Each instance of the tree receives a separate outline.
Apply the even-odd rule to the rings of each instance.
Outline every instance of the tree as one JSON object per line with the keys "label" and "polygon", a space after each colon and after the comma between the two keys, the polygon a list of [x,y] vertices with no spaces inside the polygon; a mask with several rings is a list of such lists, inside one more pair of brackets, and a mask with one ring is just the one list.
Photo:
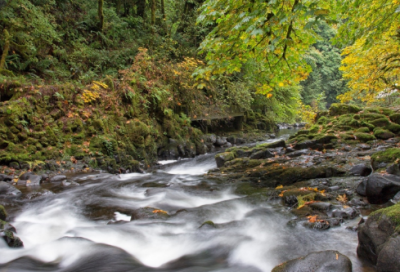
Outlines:
{"label": "tree", "polygon": [[103,31],[104,27],[104,15],[103,10],[104,0],[98,0],[98,9],[99,23],[99,27],[100,31]]}
{"label": "tree", "polygon": [[257,87],[258,91],[264,94],[269,94],[279,87],[290,86],[295,86],[301,81],[305,79],[310,71],[309,67],[302,56],[315,41],[315,33],[312,28],[313,24],[328,14],[329,1],[319,1],[315,0],[305,1],[294,0],[284,1],[277,1],[273,0],[265,1],[257,0],[253,1],[235,0],[207,0],[201,8],[201,13],[197,22],[214,28],[201,45],[202,53],[206,54],[208,67],[198,73],[209,80],[216,74],[229,74],[240,72],[244,64],[253,59],[262,64],[258,73],[265,74],[265,82]]}
{"label": "tree", "polygon": [[396,0],[391,1],[381,0],[349,1],[341,0],[339,3],[341,7],[340,13],[341,15],[340,19],[344,22],[340,28],[337,42],[348,45],[343,51],[344,59],[341,69],[349,82],[350,91],[338,97],[343,102],[358,99],[362,101],[372,102],[376,99],[379,92],[385,91],[397,90],[400,83],[398,76],[400,66],[399,39],[400,35],[399,31],[400,25],[400,1]]}

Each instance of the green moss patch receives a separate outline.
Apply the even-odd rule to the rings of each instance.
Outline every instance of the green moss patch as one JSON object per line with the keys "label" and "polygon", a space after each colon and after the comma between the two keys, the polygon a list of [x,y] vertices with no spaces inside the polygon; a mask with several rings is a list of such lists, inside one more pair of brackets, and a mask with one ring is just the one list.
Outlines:
{"label": "green moss patch", "polygon": [[357,113],[362,110],[358,107],[354,105],[352,105],[333,103],[335,104],[332,104],[329,110],[329,112],[330,116],[334,116],[341,115],[349,113]]}
{"label": "green moss patch", "polygon": [[393,133],[388,130],[387,130],[380,128],[375,128],[374,132],[374,136],[379,139],[383,139],[384,140],[392,138],[395,136]]}
{"label": "green moss patch", "polygon": [[366,133],[356,133],[354,134],[355,138],[356,139],[362,142],[367,142],[371,141],[376,140],[376,137],[373,135]]}
{"label": "green moss patch", "polygon": [[400,149],[398,148],[390,148],[386,150],[374,153],[371,157],[371,159],[375,162],[384,162],[389,163],[394,162],[398,159],[400,159]]}

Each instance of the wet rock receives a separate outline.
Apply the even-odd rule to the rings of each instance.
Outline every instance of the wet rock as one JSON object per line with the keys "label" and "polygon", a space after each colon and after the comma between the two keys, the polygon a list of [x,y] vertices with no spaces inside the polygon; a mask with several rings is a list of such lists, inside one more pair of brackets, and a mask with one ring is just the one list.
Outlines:
{"label": "wet rock", "polygon": [[268,134],[268,135],[271,139],[275,139],[276,137],[276,135],[274,134]]}
{"label": "wet rock", "polygon": [[200,229],[215,229],[216,227],[216,226],[213,221],[207,221],[203,223],[199,228]]}
{"label": "wet rock", "polygon": [[349,172],[350,175],[359,176],[367,176],[371,174],[372,173],[372,169],[364,164],[360,164],[352,167]]}
{"label": "wet rock", "polygon": [[384,175],[375,173],[368,177],[365,184],[366,188],[365,192],[369,202],[372,204],[380,204],[385,203],[395,196],[400,190],[400,177],[398,176],[387,174]]}
{"label": "wet rock", "polygon": [[268,150],[262,150],[257,152],[256,152],[250,156],[250,159],[262,159],[271,158],[275,156],[275,155]]}
{"label": "wet rock", "polygon": [[359,144],[356,146],[363,150],[367,150],[371,149],[371,146],[367,144]]}
{"label": "wet rock", "polygon": [[296,144],[294,147],[294,148],[299,150],[304,149],[316,149],[321,147],[322,146],[315,141],[313,140],[306,140]]}
{"label": "wet rock", "polygon": [[35,175],[31,174],[33,175],[29,175],[27,180],[24,180],[20,178],[17,183],[18,186],[28,186],[26,187],[35,186],[40,186],[42,178],[41,176]]}
{"label": "wet rock", "polygon": [[217,167],[223,167],[225,163],[234,159],[235,159],[235,153],[231,152],[226,152],[218,154],[215,156],[216,164],[217,162]]}
{"label": "wet rock", "polygon": [[288,261],[274,268],[271,272],[311,272],[309,271],[318,272],[352,272],[352,264],[349,258],[337,251],[323,251],[321,252],[315,252],[303,257]]}
{"label": "wet rock", "polygon": [[301,149],[303,150],[298,150],[290,153],[288,154],[286,155],[293,158],[305,155],[308,155],[312,152],[308,149]]}
{"label": "wet rock", "polygon": [[164,211],[157,209],[149,207],[144,207],[146,208],[141,208],[134,211],[132,213],[131,221],[135,220],[146,219],[152,219],[152,220],[156,219],[160,219],[164,220],[171,216],[169,214]]}
{"label": "wet rock", "polygon": [[222,147],[227,148],[233,147],[232,146],[232,144],[230,142],[228,142]]}
{"label": "wet rock", "polygon": [[227,142],[227,138],[226,137],[222,137],[218,136],[216,140],[215,145],[220,147],[224,146]]}
{"label": "wet rock", "polygon": [[228,137],[227,136],[227,141],[233,145],[237,144],[236,143],[236,137],[232,136]]}
{"label": "wet rock", "polygon": [[333,206],[329,203],[325,202],[315,202],[313,203],[312,203],[308,206],[310,207],[314,210],[325,211],[329,211],[332,207]]}
{"label": "wet rock", "polygon": [[250,156],[252,152],[247,150],[240,149],[239,148],[236,152],[237,157],[240,158],[248,157]]}
{"label": "wet rock", "polygon": [[358,185],[356,189],[356,193],[360,195],[361,196],[366,196],[366,190],[367,182],[367,178],[366,178],[362,180]]}
{"label": "wet rock", "polygon": [[400,224],[398,218],[400,218],[400,204],[397,204],[391,207],[379,210],[371,214],[365,223],[359,226],[358,236],[359,242],[357,249],[357,253],[360,258],[368,259],[374,264],[376,264],[378,271],[400,271],[400,249],[399,230]]}
{"label": "wet rock", "polygon": [[1,174],[0,175],[0,181],[12,181],[13,179],[13,177],[9,175]]}
{"label": "wet rock", "polygon": [[164,188],[168,187],[168,184],[156,182],[149,182],[142,184],[141,188],[142,187],[155,188]]}
{"label": "wet rock", "polygon": [[354,208],[350,207],[346,207],[348,208],[336,209],[332,211],[332,216],[338,218],[348,219],[352,219],[358,216],[358,213]]}
{"label": "wet rock", "polygon": [[0,184],[0,197],[4,197],[9,198],[19,197],[22,194],[20,190],[16,189],[15,187],[8,183],[1,181]]}
{"label": "wet rock", "polygon": [[51,177],[50,180],[51,183],[60,183],[67,179],[68,178],[64,175],[58,175]]}
{"label": "wet rock", "polygon": [[314,222],[306,221],[308,222],[303,223],[303,226],[311,229],[320,230],[327,230],[330,228],[330,224],[329,221],[325,220],[317,220]]}
{"label": "wet rock", "polygon": [[217,140],[217,136],[214,134],[210,134],[206,136],[206,142],[210,142],[209,143],[215,144]]}
{"label": "wet rock", "polygon": [[21,238],[16,237],[12,231],[8,230],[4,230],[0,232],[0,236],[2,237],[9,247],[14,248],[19,248],[23,247],[23,242],[19,239]]}

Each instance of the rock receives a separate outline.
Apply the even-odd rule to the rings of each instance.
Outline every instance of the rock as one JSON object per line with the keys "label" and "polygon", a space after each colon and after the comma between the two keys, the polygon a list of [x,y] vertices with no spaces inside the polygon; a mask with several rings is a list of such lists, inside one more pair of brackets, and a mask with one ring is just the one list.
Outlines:
{"label": "rock", "polygon": [[383,175],[374,173],[366,179],[366,188],[365,192],[369,202],[372,204],[380,204],[385,203],[395,196],[400,190],[400,177],[398,176],[387,174]]}
{"label": "rock", "polygon": [[391,201],[395,203],[396,203],[400,202],[400,192],[398,192],[392,199]]}
{"label": "rock", "polygon": [[1,220],[5,221],[7,217],[7,213],[5,209],[1,204],[0,206],[0,220]]}
{"label": "rock", "polygon": [[390,165],[386,168],[386,172],[393,175],[400,176],[400,169],[399,164],[395,163]]}
{"label": "rock", "polygon": [[215,229],[216,227],[216,226],[213,221],[207,221],[203,223],[199,228],[200,229]]}
{"label": "rock", "polygon": [[271,272],[311,272],[309,271],[318,272],[352,272],[352,264],[349,258],[337,251],[323,251],[321,252],[315,252],[303,257],[288,261],[275,267]]}
{"label": "rock", "polygon": [[217,140],[217,136],[214,134],[209,134],[211,135],[207,135],[206,138],[206,142],[208,142],[214,144],[215,144]]}
{"label": "rock", "polygon": [[332,211],[332,216],[338,218],[348,219],[352,219],[358,216],[358,212],[353,208],[349,207],[345,208],[339,209],[336,209]]}
{"label": "rock", "polygon": [[294,148],[297,149],[310,149],[308,148],[315,149],[321,147],[321,145],[319,144],[317,144],[317,142],[313,140],[307,140],[300,142],[295,145]]}
{"label": "rock", "polygon": [[9,163],[9,167],[14,169],[19,170],[20,168],[20,164],[18,162],[14,161],[15,162],[11,162]]}
{"label": "rock", "polygon": [[315,202],[313,203],[312,203],[308,206],[310,207],[314,210],[325,211],[329,211],[331,209],[332,205],[330,203],[324,202]]}
{"label": "rock", "polygon": [[171,216],[169,214],[164,211],[149,207],[144,207],[146,208],[141,208],[134,211],[133,212],[131,216],[131,221],[135,220],[146,219],[165,219]]}
{"label": "rock", "polygon": [[281,147],[286,148],[286,144],[284,140],[280,140],[272,143],[264,144],[263,143],[262,147],[269,148],[276,148]]}
{"label": "rock", "polygon": [[237,144],[236,143],[236,137],[232,136],[228,137],[227,136],[227,141],[233,145]]}
{"label": "rock", "polygon": [[371,157],[371,162],[373,169],[386,168],[388,164],[395,163],[397,159],[400,159],[400,149],[398,148],[388,148],[388,149],[374,153]]}
{"label": "rock", "polygon": [[257,152],[256,152],[250,156],[250,159],[262,159],[271,158],[275,156],[275,155],[268,150],[262,150]]}
{"label": "rock", "polygon": [[356,189],[356,193],[360,195],[361,196],[366,196],[366,190],[367,182],[367,178],[366,178],[362,180],[358,185]]}
{"label": "rock", "polygon": [[233,147],[232,146],[232,144],[230,142],[228,142],[222,147],[227,148]]}
{"label": "rock", "polygon": [[315,220],[317,221],[313,222],[308,221],[304,223],[303,222],[303,227],[304,226],[311,229],[320,230],[328,230],[330,227],[330,223],[326,220]]}
{"label": "rock", "polygon": [[236,152],[237,157],[240,158],[248,157],[250,156],[252,152],[247,150],[240,149],[239,148]]}
{"label": "rock", "polygon": [[270,134],[268,135],[271,139],[275,139],[276,137],[276,135],[274,134]]}
{"label": "rock", "polygon": [[[27,180],[22,179],[20,178],[17,183],[18,186],[28,186],[26,187],[35,186],[40,186],[42,178],[41,176],[35,175],[31,174],[33,175],[29,175]],[[26,179],[26,176],[25,177]]]}
{"label": "rock", "polygon": [[218,154],[215,156],[216,164],[217,162],[217,167],[223,167],[226,162],[235,159],[235,153],[231,152],[225,152],[223,153]]}
{"label": "rock", "polygon": [[19,248],[23,247],[23,243],[19,238],[14,235],[12,231],[8,230],[4,230],[0,232],[0,236],[2,237],[9,247],[14,248]]}
{"label": "rock", "polygon": [[354,165],[349,171],[350,176],[351,175],[358,176],[367,176],[371,174],[372,173],[372,169],[364,164]]}
{"label": "rock", "polygon": [[367,150],[371,149],[371,146],[367,144],[359,144],[356,146],[363,150]]}
{"label": "rock", "polygon": [[22,194],[20,190],[16,189],[15,187],[8,183],[1,181],[0,184],[0,196],[2,196],[8,198],[13,198],[18,197]]}
{"label": "rock", "polygon": [[1,174],[0,175],[0,181],[12,181],[13,179],[13,177],[9,175]]}
{"label": "rock", "polygon": [[215,145],[220,147],[224,146],[227,142],[227,138],[226,137],[222,137],[218,136],[216,141],[215,144]]}
{"label": "rock", "polygon": [[293,158],[294,157],[298,157],[304,155],[308,155],[312,152],[308,149],[301,149],[303,150],[298,150],[290,153],[286,155]]}
{"label": "rock", "polygon": [[396,236],[398,237],[392,237],[385,243],[380,251],[377,262],[377,270],[380,271],[391,272],[400,271],[400,236]]}
{"label": "rock", "polygon": [[50,180],[51,183],[60,183],[67,179],[68,178],[64,175],[58,175],[51,177]]}
{"label": "rock", "polygon": [[400,216],[400,204],[396,204],[396,205],[383,209],[377,211],[371,214],[365,223],[359,226],[358,236],[359,242],[357,249],[357,253],[360,258],[368,259],[377,266],[377,270],[382,272],[385,271],[400,271],[400,249],[399,230],[400,224],[399,220]]}

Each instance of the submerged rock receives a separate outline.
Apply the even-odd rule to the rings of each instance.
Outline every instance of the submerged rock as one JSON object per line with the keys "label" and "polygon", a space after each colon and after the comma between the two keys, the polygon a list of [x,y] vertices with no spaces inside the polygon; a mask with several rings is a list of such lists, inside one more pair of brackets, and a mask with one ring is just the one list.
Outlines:
{"label": "submerged rock", "polygon": [[272,270],[272,272],[311,272],[309,271],[318,272],[352,272],[352,264],[349,258],[337,251],[330,251],[315,252],[303,257],[297,259],[291,260],[279,265]]}
{"label": "submerged rock", "polygon": [[67,179],[68,178],[64,175],[58,175],[51,177],[50,180],[51,183],[60,183]]}

